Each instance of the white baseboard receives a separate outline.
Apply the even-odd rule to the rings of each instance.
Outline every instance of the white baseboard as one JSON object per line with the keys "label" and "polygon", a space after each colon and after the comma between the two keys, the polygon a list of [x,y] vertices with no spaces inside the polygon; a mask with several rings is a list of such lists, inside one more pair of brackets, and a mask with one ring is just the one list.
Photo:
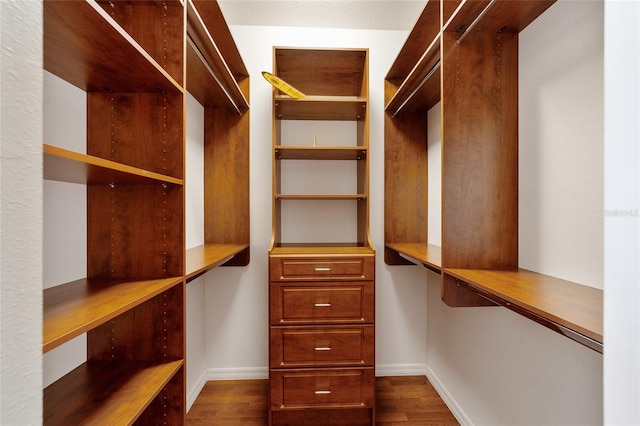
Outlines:
{"label": "white baseboard", "polygon": [[376,366],[376,373],[375,373],[377,377],[398,376],[406,376],[417,375],[424,376],[425,374],[426,364],[378,364]]}
{"label": "white baseboard", "polygon": [[459,423],[464,426],[473,424],[471,420],[466,414],[462,408],[448,391],[433,370],[429,367],[425,365],[424,373],[429,381],[433,386]]}

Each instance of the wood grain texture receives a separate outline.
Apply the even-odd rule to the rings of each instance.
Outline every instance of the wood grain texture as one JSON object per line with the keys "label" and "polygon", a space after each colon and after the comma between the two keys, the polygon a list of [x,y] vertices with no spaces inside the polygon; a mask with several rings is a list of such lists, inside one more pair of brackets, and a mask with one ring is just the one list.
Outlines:
{"label": "wood grain texture", "polygon": [[[394,243],[427,243],[427,194],[428,190],[427,173],[427,126],[426,113],[410,112],[405,112],[393,118],[386,112],[384,124],[385,138],[384,155],[385,161],[384,174],[384,236],[385,244]],[[385,255],[385,261],[389,264],[405,264],[405,261]]]}
{"label": "wood grain texture", "polygon": [[[268,380],[225,380],[225,381],[208,381],[186,416],[186,426],[204,425],[217,426],[267,426],[267,402]],[[403,376],[401,377],[379,377],[375,379],[376,399],[375,424],[379,426],[401,426],[458,425],[457,421],[425,376]],[[334,419],[335,424],[354,426],[361,424],[372,425],[371,419],[349,419],[344,411],[336,410],[330,412],[326,410],[320,413],[320,418],[313,418],[310,412],[307,418],[312,425],[326,425],[325,419]],[[288,423],[284,413],[281,413],[282,424],[300,425],[294,421]]]}
{"label": "wood grain texture", "polygon": [[444,33],[442,59],[443,74],[442,133],[442,267],[502,269],[518,266],[518,147],[517,34],[491,34],[472,32],[461,45],[456,43],[455,33]]}
{"label": "wood grain texture", "polygon": [[375,290],[373,280],[364,282],[324,282],[311,284],[307,282],[299,283],[269,283],[270,307],[269,313],[271,325],[296,325],[348,323],[352,324],[373,323],[374,319]]}
{"label": "wood grain texture", "polygon": [[277,119],[290,120],[327,120],[350,121],[356,121],[364,119],[368,101],[364,98],[338,97],[319,96],[299,99],[280,97],[274,99],[274,113]]}
{"label": "wood grain texture", "polygon": [[[217,30],[207,25],[219,25],[225,22],[217,2],[199,2],[196,9],[194,2],[188,1],[187,6],[187,28],[188,37],[193,48],[199,53],[201,60],[214,76],[215,85],[219,85],[226,99],[225,103],[240,114],[249,108],[248,93],[243,93],[237,81],[249,77],[226,26]],[[213,38],[210,29],[223,38],[222,40]],[[206,14],[207,23],[204,20],[200,11]],[[223,41],[231,44],[226,47],[222,46]],[[221,47],[228,56],[222,56]],[[231,60],[231,64],[227,64],[227,57]],[[190,59],[194,59],[192,54]]]}
{"label": "wood grain texture", "polygon": [[408,37],[385,78],[387,80],[403,81],[409,74],[438,34],[440,30],[440,2],[437,0],[428,0],[421,14],[418,18]]}
{"label": "wood grain texture", "polygon": [[162,362],[173,359],[181,359],[185,357],[185,326],[183,317],[184,303],[184,285],[179,284],[115,317],[99,326],[87,331],[87,359],[106,361],[121,360]]}
{"label": "wood grain texture", "polygon": [[387,243],[385,245],[386,249],[392,250],[398,256],[403,256],[410,259],[413,264],[419,264],[439,274],[441,270],[441,247],[424,243]]}
{"label": "wood grain texture", "polygon": [[45,389],[44,395],[43,425],[132,425],[174,376],[182,374],[183,361],[179,360],[158,364],[149,364],[118,362],[87,362]]}
{"label": "wood grain texture", "polygon": [[249,248],[249,244],[207,244],[191,248],[186,251],[186,272],[185,279],[190,280],[203,273],[211,269],[221,265],[233,259],[236,255]]}
{"label": "wood grain texture", "polygon": [[87,272],[89,277],[157,277],[184,276],[184,235],[183,198],[184,186],[155,184],[157,185],[90,185],[87,189]]}
{"label": "wood grain texture", "polygon": [[150,280],[138,280],[82,279],[44,290],[44,303],[43,352],[46,352],[97,326],[106,322],[176,285],[181,282],[182,276],[164,279]]}
{"label": "wood grain texture", "polygon": [[[375,338],[373,325],[350,326],[324,326],[292,327],[270,327],[270,368],[292,368],[347,367],[357,365],[373,366],[375,354],[374,346]],[[322,324],[322,317],[317,322]]]}
{"label": "wood grain texture", "polygon": [[239,115],[225,109],[217,108],[205,108],[205,117],[204,180],[205,186],[204,207],[205,211],[204,228],[204,240],[206,244],[250,244],[250,231],[249,222],[250,218],[249,199],[250,195],[249,172],[249,112]]}
{"label": "wood grain texture", "polygon": [[[95,1],[72,1],[50,0],[43,3],[44,15],[44,68],[77,87],[88,92],[103,91],[107,88],[115,92],[156,92],[160,89],[172,93],[182,92],[181,83],[173,77]],[[178,5],[178,0],[170,3]],[[121,6],[126,2],[117,2]]]}
{"label": "wood grain texture", "polygon": [[183,130],[184,122],[184,106],[182,94],[174,95],[167,93],[113,93],[98,92],[87,94],[87,154],[183,180],[184,174]]}
{"label": "wood grain texture", "polygon": [[184,8],[181,0],[170,0],[162,2],[144,1],[121,1],[97,0],[98,4],[156,61],[178,84],[183,85],[183,56]]}
{"label": "wood grain texture", "polygon": [[183,180],[108,160],[67,150],[62,148],[44,144],[43,148],[44,156],[44,179],[71,183],[90,184],[139,184],[163,182],[180,185],[184,184]]}
{"label": "wood grain texture", "polygon": [[520,0],[516,2],[509,0],[498,0],[490,5],[490,0],[465,0],[460,6],[445,27],[445,31],[463,33],[486,8],[486,12],[473,28],[472,32],[498,33],[517,33],[521,31],[553,4],[557,0]]}
{"label": "wood grain texture", "polygon": [[584,335],[598,342],[603,343],[603,290],[522,269],[497,271],[485,270],[445,269],[446,273],[475,287],[498,297],[508,304],[514,305],[550,321],[568,328]]}
{"label": "wood grain texture", "polygon": [[365,77],[368,53],[367,49],[310,49],[275,47],[274,70],[279,77],[308,96],[332,96],[367,97],[369,93],[363,93],[363,88],[368,91],[368,85],[362,85]]}

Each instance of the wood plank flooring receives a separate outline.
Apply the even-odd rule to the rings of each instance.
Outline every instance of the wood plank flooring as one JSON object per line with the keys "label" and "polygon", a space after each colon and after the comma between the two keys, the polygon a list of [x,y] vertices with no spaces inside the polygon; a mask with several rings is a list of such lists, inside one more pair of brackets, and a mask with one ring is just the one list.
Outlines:
{"label": "wood plank flooring", "polygon": [[[396,377],[376,377],[376,426],[415,426],[438,425],[455,425],[459,424],[425,376],[400,376]],[[267,400],[268,380],[230,380],[228,381],[210,381],[204,387],[186,417],[186,425],[237,426],[267,426]]]}

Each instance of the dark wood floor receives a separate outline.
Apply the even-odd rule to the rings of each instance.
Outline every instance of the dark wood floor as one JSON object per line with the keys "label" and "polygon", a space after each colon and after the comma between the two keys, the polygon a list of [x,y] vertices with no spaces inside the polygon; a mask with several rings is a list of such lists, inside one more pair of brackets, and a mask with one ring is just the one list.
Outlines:
{"label": "dark wood floor", "polygon": [[[376,377],[376,426],[458,425],[459,424],[432,386],[424,376],[401,376],[397,377]],[[267,380],[233,380],[231,381],[211,381],[206,384],[187,415],[186,425],[267,426]]]}

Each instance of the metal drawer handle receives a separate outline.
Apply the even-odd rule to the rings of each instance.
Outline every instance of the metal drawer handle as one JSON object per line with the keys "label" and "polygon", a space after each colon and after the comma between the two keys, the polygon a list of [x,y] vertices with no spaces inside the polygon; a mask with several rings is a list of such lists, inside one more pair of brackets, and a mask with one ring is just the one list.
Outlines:
{"label": "metal drawer handle", "polygon": [[331,307],[331,303],[315,303],[314,306],[317,307]]}
{"label": "metal drawer handle", "polygon": [[316,267],[313,269],[317,272],[330,272],[331,270],[331,268],[327,267]]}
{"label": "metal drawer handle", "polygon": [[331,390],[316,390],[315,393],[317,395],[322,395],[331,394]]}
{"label": "metal drawer handle", "polygon": [[317,351],[331,351],[331,347],[315,347],[314,350]]}

